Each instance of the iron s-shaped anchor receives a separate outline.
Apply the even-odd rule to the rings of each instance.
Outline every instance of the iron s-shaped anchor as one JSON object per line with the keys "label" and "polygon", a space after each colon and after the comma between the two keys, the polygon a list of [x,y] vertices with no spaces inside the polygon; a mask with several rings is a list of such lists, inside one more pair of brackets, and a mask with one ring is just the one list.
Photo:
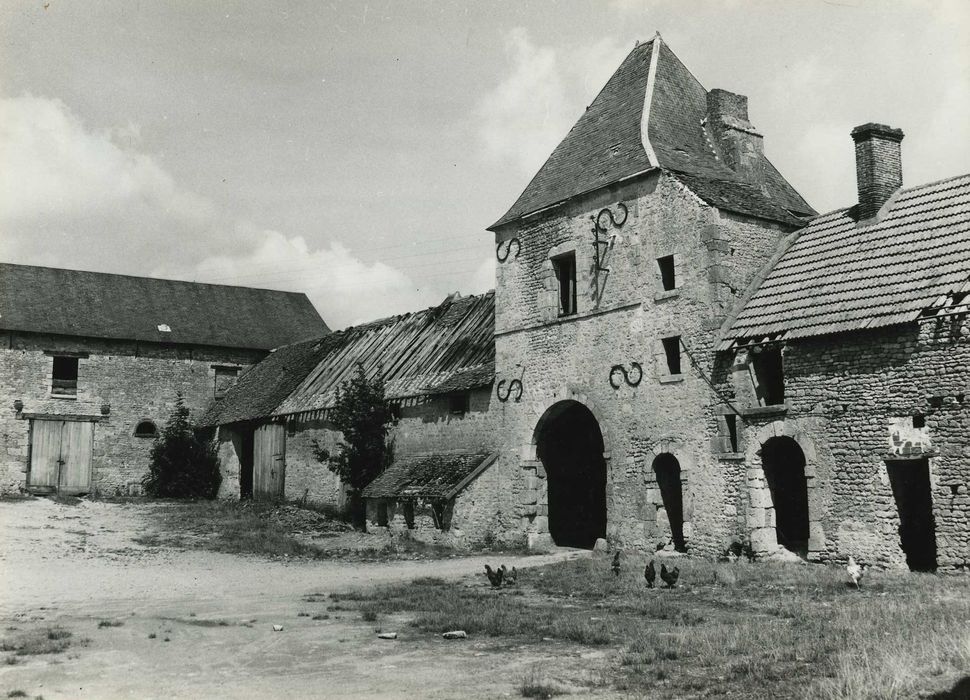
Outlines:
{"label": "iron s-shaped anchor", "polygon": [[[628,208],[623,202],[617,203],[617,208],[622,211],[622,219],[617,219],[610,208],[604,208],[595,216],[595,223],[597,230],[605,232],[611,226],[617,228],[623,227],[628,217]],[[610,226],[605,225],[601,219],[605,214],[608,218]]]}
{"label": "iron s-shaped anchor", "polygon": [[511,394],[515,391],[517,392],[513,400],[515,402],[519,402],[522,396],[523,390],[522,382],[518,379],[513,379],[508,382],[508,386],[503,395],[502,389],[506,384],[506,379],[501,379],[496,386],[496,394],[498,399],[503,403],[508,401]]}
{"label": "iron s-shaped anchor", "polygon": [[632,372],[628,373],[627,369],[622,365],[612,365],[609,376],[609,382],[614,389],[620,389],[619,381],[615,379],[617,374],[621,374],[625,383],[629,386],[634,387],[638,386],[642,380],[643,374],[641,365],[637,362],[630,362],[631,370],[636,372],[635,378],[631,378]]}
{"label": "iron s-shaped anchor", "polygon": [[[511,238],[506,241],[500,242],[496,247],[496,258],[500,263],[504,263],[509,258],[513,244],[515,247],[515,253],[513,257],[513,261],[518,258],[521,248],[520,241],[516,238]],[[503,245],[505,246],[503,253]]]}

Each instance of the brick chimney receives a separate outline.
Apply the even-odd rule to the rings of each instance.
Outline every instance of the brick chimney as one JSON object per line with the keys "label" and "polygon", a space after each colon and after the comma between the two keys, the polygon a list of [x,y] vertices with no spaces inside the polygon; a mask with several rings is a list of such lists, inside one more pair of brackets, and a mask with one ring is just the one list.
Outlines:
{"label": "brick chimney", "polygon": [[748,119],[747,97],[720,89],[713,89],[707,95],[707,123],[714,135],[726,163],[730,167],[745,181],[760,187],[764,182],[763,135],[757,132]]}
{"label": "brick chimney", "polygon": [[865,221],[874,217],[883,205],[902,185],[901,154],[900,144],[904,136],[902,130],[875,123],[867,123],[853,129],[851,133],[855,146],[858,198],[858,221]]}

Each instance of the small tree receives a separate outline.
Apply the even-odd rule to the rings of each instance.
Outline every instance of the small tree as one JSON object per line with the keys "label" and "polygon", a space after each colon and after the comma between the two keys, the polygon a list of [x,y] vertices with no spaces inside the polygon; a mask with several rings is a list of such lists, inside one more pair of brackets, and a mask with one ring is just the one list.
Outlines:
{"label": "small tree", "polygon": [[179,393],[168,422],[155,440],[151,450],[149,472],[141,481],[148,494],[157,497],[190,498],[215,498],[222,479],[215,445],[200,438],[189,420],[190,412]]}
{"label": "small tree", "polygon": [[393,459],[393,443],[387,437],[394,419],[390,406],[385,397],[384,382],[377,373],[371,380],[367,377],[362,364],[358,363],[355,374],[337,388],[335,403],[329,414],[334,427],[343,435],[337,453],[332,456],[326,449],[316,446],[316,456],[350,488],[350,513],[355,523],[362,524],[364,520],[364,511],[360,493],[369,483],[387,468]]}

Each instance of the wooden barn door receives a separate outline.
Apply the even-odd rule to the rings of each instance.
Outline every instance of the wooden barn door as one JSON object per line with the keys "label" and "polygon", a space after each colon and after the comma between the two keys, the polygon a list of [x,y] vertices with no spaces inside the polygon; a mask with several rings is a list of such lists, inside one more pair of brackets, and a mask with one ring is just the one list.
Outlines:
{"label": "wooden barn door", "polygon": [[90,489],[94,423],[87,421],[71,421],[34,419],[31,428],[31,462],[28,483],[29,490],[42,493],[56,493],[68,495],[87,493]]}
{"label": "wooden barn door", "polygon": [[284,490],[285,468],[285,426],[281,424],[267,424],[256,428],[254,436],[253,485],[253,496],[257,499],[261,498],[275,500],[282,499]]}

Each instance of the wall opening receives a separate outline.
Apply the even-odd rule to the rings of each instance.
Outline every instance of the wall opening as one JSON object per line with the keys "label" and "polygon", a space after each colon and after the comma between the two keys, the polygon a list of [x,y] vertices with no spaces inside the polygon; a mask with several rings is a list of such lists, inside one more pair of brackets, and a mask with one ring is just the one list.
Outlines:
{"label": "wall opening", "polygon": [[665,291],[670,291],[676,289],[676,284],[675,263],[673,255],[657,258],[657,262],[660,273],[662,286]]}
{"label": "wall opening", "polygon": [[937,548],[928,459],[924,458],[915,460],[895,460],[887,462],[887,469],[900,520],[899,533],[901,547],[905,553],[908,567],[914,571],[935,571],[937,567]]}
{"label": "wall opening", "polygon": [[607,521],[606,504],[606,467],[603,438],[598,422],[587,407],[576,401],[563,401],[553,406],[541,420],[537,432],[537,454],[547,473],[549,533],[556,545],[589,548],[593,546],[597,538],[605,538]]}
{"label": "wall opening", "polygon": [[771,437],[762,445],[761,456],[764,472],[769,489],[774,510],[777,542],[787,549],[802,556],[807,556],[810,527],[809,520],[807,480],[805,474],[805,457],[801,448],[795,440],[788,436]]}
{"label": "wall opening", "polygon": [[157,436],[157,428],[154,422],[149,420],[145,420],[138,423],[134,432],[134,437],[153,438]]}
{"label": "wall opening", "polygon": [[470,392],[457,392],[448,395],[448,409],[450,414],[455,415],[462,416],[469,412],[470,406]]}
{"label": "wall opening", "polygon": [[380,499],[377,503],[377,525],[381,527],[388,527],[389,520],[388,513],[388,504],[386,500]]}
{"label": "wall opening", "polygon": [[670,375],[681,375],[680,335],[661,339],[665,355],[667,370]]}
{"label": "wall opening", "polygon": [[52,379],[51,394],[54,396],[76,396],[77,392],[79,359],[76,357],[54,356],[52,359]]}
{"label": "wall opening", "polygon": [[559,316],[574,315],[577,311],[576,266],[576,258],[575,253],[569,253],[551,259],[557,280],[559,293]]}
{"label": "wall opening", "polygon": [[240,465],[239,481],[240,485],[240,499],[251,499],[253,495],[254,444],[254,430],[251,428],[243,428],[240,432],[241,449],[238,454]]}
{"label": "wall opening", "polygon": [[779,405],[784,403],[785,399],[783,363],[781,347],[777,345],[753,347],[750,355],[756,394],[760,405]]}
{"label": "wall opening", "polygon": [[675,456],[669,453],[662,453],[655,458],[652,465],[661,494],[661,496],[671,529],[671,536],[675,550],[681,552],[685,552],[687,548],[684,536],[683,492],[680,465]]}

